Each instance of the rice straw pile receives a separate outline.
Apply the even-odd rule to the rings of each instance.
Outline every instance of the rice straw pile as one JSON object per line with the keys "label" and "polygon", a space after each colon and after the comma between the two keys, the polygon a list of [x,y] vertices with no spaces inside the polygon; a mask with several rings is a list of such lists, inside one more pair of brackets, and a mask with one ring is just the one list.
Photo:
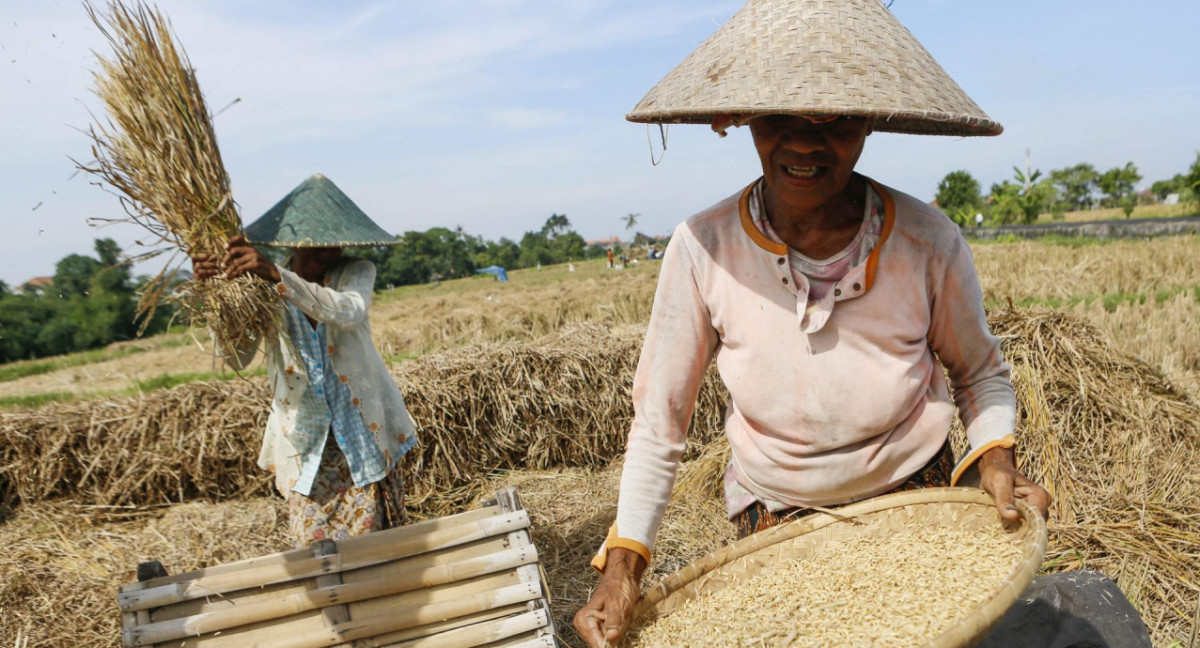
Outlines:
{"label": "rice straw pile", "polygon": [[[219,258],[224,254],[226,241],[242,229],[208,110],[189,60],[176,44],[169,25],[161,13],[139,1],[131,8],[113,0],[108,2],[108,15],[102,18],[90,4],[85,5],[91,17],[113,48],[113,59],[97,55],[100,71],[93,74],[96,93],[106,106],[109,122],[98,121],[89,129],[95,165],[79,167],[98,177],[117,194],[130,222],[143,226],[155,237],[149,251],[138,258],[149,258],[173,248],[191,254],[202,253]],[[277,295],[268,282],[256,276],[246,275],[230,281],[220,278],[183,284],[172,297],[194,325],[214,330],[224,349],[248,347],[261,337],[277,332],[282,325]],[[141,296],[137,312],[146,324],[160,300],[167,298],[175,272],[169,263]]]}
{"label": "rice straw pile", "polygon": [[[643,331],[635,327],[611,331],[593,324],[568,329],[535,342],[479,345],[425,356],[404,363],[394,374],[420,433],[420,444],[405,457],[405,482],[411,505],[436,516],[456,510],[476,494],[480,479],[493,471],[563,467],[603,468],[622,452],[632,416],[631,387]],[[262,379],[194,383],[148,395],[53,405],[27,412],[0,412],[0,505],[14,506],[67,495],[97,505],[157,505],[199,498],[224,498],[269,493],[270,475],[255,465],[271,399]],[[703,385],[693,437],[700,442],[717,433],[726,393],[712,373]]]}
{"label": "rice straw pile", "polygon": [[666,648],[709,645],[742,648],[818,648],[826,646],[918,646],[943,633],[992,597],[1021,557],[1021,548],[995,525],[969,530],[909,525],[880,534],[866,532],[823,547],[813,556],[789,561],[776,570],[685,601],[677,609],[636,629],[624,644],[633,648]]}
{"label": "rice straw pile", "polygon": [[117,586],[136,580],[135,570],[139,562],[158,559],[172,574],[272,553],[291,545],[287,535],[286,512],[282,498],[262,498],[218,503],[192,502],[165,507],[97,507],[61,500],[23,506],[17,515],[0,525],[0,645],[6,648],[120,648],[121,619],[116,606]]}
{"label": "rice straw pile", "polygon": [[[1097,569],[1115,580],[1146,620],[1156,646],[1189,639],[1200,599],[1200,431],[1200,408],[1146,364],[1121,354],[1097,328],[1068,315],[1045,311],[1015,310],[991,313],[989,321],[1013,367],[1019,407],[1019,460],[1026,471],[1054,494],[1046,569]],[[33,646],[118,645],[115,633],[105,644],[91,634],[99,616],[118,627],[111,588],[130,579],[128,573],[111,573],[91,607],[57,604],[101,583],[96,558],[80,555],[77,543],[111,544],[127,565],[139,551],[123,539],[141,533],[145,520],[90,530],[85,522],[98,511],[153,512],[175,501],[271,496],[270,475],[255,466],[270,395],[259,379],[184,386],[144,396],[48,406],[36,410],[0,412],[0,509],[14,507],[4,525],[18,541],[0,550],[0,564],[12,587],[0,586],[0,606],[22,624],[0,627],[0,645],[13,645],[18,629],[35,627],[51,608],[59,612],[58,638]],[[420,517],[464,509],[474,497],[512,483],[536,522],[533,531],[552,587],[556,625],[564,629],[597,582],[586,564],[614,518],[620,461],[632,412],[628,397],[642,331],[582,327],[530,343],[487,344],[448,351],[405,362],[394,372],[421,433],[421,443],[404,464],[411,512]],[[683,467],[647,573],[647,584],[732,540],[734,528],[724,520],[720,489],[728,449],[718,438],[725,394],[711,374],[704,384],[690,441],[695,443]],[[59,575],[51,579],[19,545],[44,525],[45,555],[58,555]],[[266,530],[250,525],[216,532],[257,541]],[[570,630],[562,631],[565,646],[583,646]],[[270,553],[253,548],[226,560]],[[38,513],[47,506],[56,508],[55,522]],[[73,569],[88,569],[88,580],[70,576]],[[167,565],[173,571],[195,568],[191,564]]]}

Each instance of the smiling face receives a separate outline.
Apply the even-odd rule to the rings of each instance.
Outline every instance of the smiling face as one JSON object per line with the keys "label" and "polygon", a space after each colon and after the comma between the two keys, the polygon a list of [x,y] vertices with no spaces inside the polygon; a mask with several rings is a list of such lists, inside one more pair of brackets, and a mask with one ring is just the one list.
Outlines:
{"label": "smiling face", "polygon": [[859,117],[813,118],[788,115],[769,115],[752,119],[749,123],[754,142],[761,162],[767,187],[768,209],[780,216],[801,216],[836,211],[843,200],[847,198],[853,171],[870,130],[867,120]]}

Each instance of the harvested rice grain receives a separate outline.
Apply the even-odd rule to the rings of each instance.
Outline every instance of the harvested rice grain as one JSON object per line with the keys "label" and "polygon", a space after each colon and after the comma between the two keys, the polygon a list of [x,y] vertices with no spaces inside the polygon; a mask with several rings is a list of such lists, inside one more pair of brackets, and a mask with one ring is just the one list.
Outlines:
{"label": "harvested rice grain", "polygon": [[756,648],[812,648],[823,646],[903,647],[922,644],[945,631],[986,600],[1013,570],[1022,552],[998,524],[978,531],[909,527],[886,536],[860,535],[844,542],[832,543],[810,558],[789,561],[771,573],[755,576],[742,583],[693,598],[670,614],[631,632],[627,645],[639,648],[675,648],[685,646],[712,646]]}

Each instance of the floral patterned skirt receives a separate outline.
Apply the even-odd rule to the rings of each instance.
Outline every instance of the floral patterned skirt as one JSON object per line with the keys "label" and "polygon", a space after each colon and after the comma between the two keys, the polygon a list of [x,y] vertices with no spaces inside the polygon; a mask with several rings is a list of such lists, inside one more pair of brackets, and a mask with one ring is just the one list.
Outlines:
{"label": "floral patterned skirt", "polygon": [[[744,538],[751,534],[773,527],[784,522],[816,512],[814,509],[800,507],[771,512],[760,502],[756,502],[732,519],[737,529],[738,539]],[[947,441],[937,455],[920,470],[903,483],[888,492],[893,493],[921,488],[949,486],[954,466],[954,458],[950,443]]]}
{"label": "floral patterned skirt", "polygon": [[322,454],[320,469],[308,496],[293,492],[289,494],[287,502],[289,533],[295,548],[303,548],[326,538],[337,541],[374,531],[403,525],[407,520],[404,505],[404,491],[398,462],[383,480],[361,487],[355,486],[345,457],[331,434]]}

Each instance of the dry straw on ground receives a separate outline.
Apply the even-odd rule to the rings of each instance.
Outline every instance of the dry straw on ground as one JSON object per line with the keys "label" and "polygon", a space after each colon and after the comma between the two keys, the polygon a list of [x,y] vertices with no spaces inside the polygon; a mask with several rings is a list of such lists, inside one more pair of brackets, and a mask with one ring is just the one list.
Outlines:
{"label": "dry straw on ground", "polygon": [[598,273],[599,261],[580,264],[579,274],[587,277],[540,284],[530,270],[513,272],[510,284],[497,289],[497,284],[477,279],[458,286],[462,291],[450,294],[432,287],[413,287],[401,300],[382,298],[372,306],[372,327],[377,348],[386,356],[413,356],[468,344],[535,339],[586,322],[614,326],[648,322],[657,275],[657,265],[643,264],[620,272]]}
{"label": "dry straw on ground", "polygon": [[283,510],[278,501],[262,498],[213,504],[194,502],[165,507],[114,508],[95,507],[64,499],[25,506],[0,529],[0,646],[25,646],[32,648],[120,647],[120,616],[115,606],[117,586],[134,580],[137,563],[157,558],[174,573],[276,552],[288,544]]}
{"label": "dry straw on ground", "polygon": [[[212,119],[186,54],[178,47],[165,16],[138,0],[130,7],[117,0],[109,0],[104,17],[89,4],[85,4],[91,18],[113,48],[112,59],[97,55],[100,70],[94,74],[96,93],[106,106],[109,122],[99,121],[89,129],[95,161],[79,166],[108,185],[120,199],[128,220],[144,227],[154,237],[145,256],[152,256],[170,248],[216,256],[224,254],[226,239],[240,232],[240,221],[212,126]],[[229,281],[189,282],[173,288],[175,266],[167,265],[140,298],[139,313],[147,323],[157,303],[171,292],[194,324],[217,331],[230,345],[244,346],[281,328],[277,294],[266,281],[249,275]]]}
{"label": "dry straw on ground", "polygon": [[1108,310],[1099,302],[1076,305],[1067,311],[1093,322],[1121,346],[1158,369],[1194,399],[1200,399],[1200,334],[1196,325],[1200,320],[1200,289],[1161,298],[1152,296],[1143,301],[1131,301],[1118,304]]}
{"label": "dry straw on ground", "polygon": [[[1093,568],[1113,576],[1146,618],[1157,646],[1189,636],[1200,586],[1200,424],[1200,410],[1148,365],[1119,354],[1099,329],[1069,316],[1051,312],[1014,311],[993,314],[990,321],[1012,363],[1020,407],[1020,455],[1025,468],[1055,494],[1048,562],[1050,569]],[[583,328],[531,344],[488,345],[451,351],[404,363],[397,377],[423,433],[423,445],[406,466],[416,514],[432,515],[465,506],[470,497],[498,487],[501,477],[516,484],[539,526],[535,529],[554,592],[558,625],[564,628],[595,582],[585,563],[614,516],[617,468],[592,472],[621,453],[629,418],[628,391],[641,333]],[[137,398],[0,414],[0,478],[17,510],[5,527],[15,533],[43,498],[71,495],[76,505],[128,503],[145,506],[197,497],[220,497],[267,492],[267,477],[253,466],[268,398],[261,384],[190,385]],[[733,528],[721,516],[719,492],[724,450],[717,445],[693,450],[694,459],[683,472],[659,538],[651,580],[730,540]],[[697,411],[695,442],[710,439],[719,425],[722,392],[710,376]],[[66,591],[24,595],[0,599],[14,617],[32,618]],[[68,515],[57,541],[66,551],[90,532]],[[61,616],[60,630],[89,627],[106,608],[97,606],[87,617]],[[0,556],[5,568],[31,559],[8,544]],[[0,630],[0,645],[12,644],[19,627]],[[92,643],[65,639],[30,645],[65,646]],[[254,539],[262,530],[251,527],[236,531]],[[568,645],[579,645],[570,630],[563,633]],[[549,472],[528,471],[530,464],[555,469]],[[128,532],[110,531],[114,545]],[[108,590],[92,594],[101,601],[112,594]],[[111,577],[108,588],[129,574]],[[75,588],[99,585],[75,581]]]}
{"label": "dry straw on ground", "polygon": [[[632,414],[630,391],[642,334],[638,327],[609,331],[593,324],[569,329],[533,343],[481,345],[430,355],[404,363],[395,376],[421,432],[421,445],[406,457],[406,482],[414,501],[434,512],[451,511],[474,493],[468,488],[489,471],[604,466],[621,453]],[[269,400],[262,380],[240,380],[227,383],[196,383],[148,395],[50,406],[35,411],[0,413],[0,504],[32,503],[53,497],[70,496],[101,505],[159,504],[197,499],[267,493],[269,477],[255,466],[258,443],[266,418]],[[711,374],[702,389],[696,426],[703,438],[718,426],[725,392]]]}
{"label": "dry straw on ground", "polygon": [[1004,312],[991,319],[992,331],[1001,336],[1007,358],[1013,365],[1019,405],[1019,438],[1023,466],[1032,478],[1046,485],[1054,496],[1048,563],[1059,569],[1084,567],[1101,570],[1114,578],[1146,619],[1158,646],[1188,635],[1200,596],[1200,471],[1200,407],[1145,363],[1118,353],[1105,335],[1092,325],[1059,312]]}
{"label": "dry straw on ground", "polygon": [[974,244],[971,250],[987,302],[1001,303],[1010,298],[1016,301],[1028,298],[1069,300],[1073,298],[1107,295],[1153,295],[1159,291],[1190,290],[1197,286],[1196,259],[1200,251],[1200,235],[1157,238],[1152,241],[1125,240],[1077,245],[1050,245],[1033,241],[998,244]]}

